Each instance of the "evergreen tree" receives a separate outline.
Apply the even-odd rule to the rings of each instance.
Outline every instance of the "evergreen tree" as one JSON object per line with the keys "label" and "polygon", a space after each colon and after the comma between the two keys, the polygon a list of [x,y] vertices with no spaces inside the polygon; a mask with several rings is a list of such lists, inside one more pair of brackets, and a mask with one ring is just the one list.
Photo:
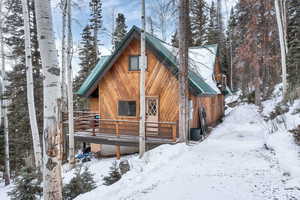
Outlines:
{"label": "evergreen tree", "polygon": [[100,53],[99,50],[98,46],[99,44],[99,40],[98,35],[100,30],[102,26],[102,4],[101,0],[90,0],[90,2],[89,4],[91,12],[90,17],[90,27],[93,33],[93,43],[94,47],[96,50],[96,58],[99,58]]}
{"label": "evergreen tree", "polygon": [[300,80],[299,76],[300,72],[300,2],[295,0],[291,0],[293,1],[288,1],[288,48],[288,64],[287,68],[288,76],[289,90],[290,98],[292,99],[299,98],[300,96]]}
{"label": "evergreen tree", "polygon": [[77,166],[77,168],[75,168],[75,176],[71,179],[70,183],[66,184],[63,188],[63,199],[66,200],[70,200],[74,199],[79,195],[90,191],[96,188],[96,184],[93,178],[93,174],[87,169],[89,168],[84,168],[84,170],[82,173],[82,166]]}
{"label": "evergreen tree", "polygon": [[205,1],[203,0],[191,0],[190,7],[191,28],[193,40],[193,46],[200,46],[204,44],[205,44],[207,35],[207,24],[208,20],[207,13],[207,6]]}
{"label": "evergreen tree", "polygon": [[216,7],[213,0],[210,8],[209,15],[209,21],[207,31],[207,44],[217,44],[219,42],[218,25],[218,20]]}
{"label": "evergreen tree", "polygon": [[120,180],[122,175],[121,174],[116,162],[113,162],[113,164],[110,168],[110,170],[109,175],[103,178],[104,184],[104,185],[108,186],[111,185]]}
{"label": "evergreen tree", "polygon": [[[7,87],[7,91],[6,98],[10,99],[10,103],[8,109],[8,120],[14,123],[9,123],[10,142],[11,142],[10,148],[11,152],[11,164],[12,170],[24,165],[24,158],[33,155],[32,139],[30,127],[27,102],[26,89],[25,55],[24,48],[24,32],[22,7],[21,0],[6,0],[6,6],[8,13],[5,19],[5,30],[6,36],[5,41],[11,50],[11,54],[8,58],[12,59],[14,65],[11,67],[14,69],[7,73],[7,77],[9,84]],[[34,5],[33,1],[29,1],[29,7],[31,31],[32,50],[33,72],[34,83],[37,115],[38,122],[40,133],[42,132],[43,100],[42,84],[43,80],[41,73],[41,66],[40,55],[38,49],[36,25],[34,10]]]}
{"label": "evergreen tree", "polygon": [[29,167],[25,168],[20,169],[20,174],[15,180],[13,189],[8,193],[10,197],[11,200],[35,200],[39,199],[42,195],[42,191],[41,182],[42,179],[40,174],[34,169]]}
{"label": "evergreen tree", "polygon": [[113,34],[113,48],[116,49],[125,36],[127,32],[126,29],[127,29],[126,22],[125,24],[126,19],[124,15],[125,14],[119,13],[118,14],[118,15],[116,19],[116,25],[115,30]]}
{"label": "evergreen tree", "polygon": [[[92,69],[96,66],[97,62],[97,57],[96,50],[94,44],[94,38],[92,35],[91,29],[89,25],[87,25],[83,30],[83,31],[81,35],[81,39],[79,51],[79,56],[80,62],[79,64],[81,67],[76,78],[75,79],[74,84],[74,88],[75,92],[78,90],[84,81],[90,73]],[[75,95],[74,100],[74,105],[76,109],[83,110],[87,109],[88,107],[86,99]]]}
{"label": "evergreen tree", "polygon": [[[280,82],[281,67],[279,67],[280,61],[278,33],[277,26],[273,26],[276,24],[276,18],[274,10],[274,1],[252,0],[239,0],[235,8],[236,25],[232,33],[233,43],[233,64],[235,68],[234,77],[236,87],[242,89],[243,94],[247,95],[254,92],[253,88],[256,88],[257,97],[259,95],[264,99],[267,98],[271,95],[275,85]],[[257,91],[260,90],[260,95]]]}
{"label": "evergreen tree", "polygon": [[[227,77],[229,78],[228,83],[230,85],[231,89],[236,90],[235,85],[234,83],[237,82],[233,79],[235,78],[234,73],[235,73],[235,69],[232,61],[235,55],[233,50],[236,48],[237,44],[236,45],[237,40],[237,36],[233,33],[236,31],[237,25],[237,17],[234,8],[232,8],[230,13],[230,17],[228,23],[228,27],[226,33],[226,42],[227,62],[229,70],[228,71],[228,75]],[[230,81],[231,79],[232,77],[232,81]],[[232,70],[231,68],[232,66]]]}

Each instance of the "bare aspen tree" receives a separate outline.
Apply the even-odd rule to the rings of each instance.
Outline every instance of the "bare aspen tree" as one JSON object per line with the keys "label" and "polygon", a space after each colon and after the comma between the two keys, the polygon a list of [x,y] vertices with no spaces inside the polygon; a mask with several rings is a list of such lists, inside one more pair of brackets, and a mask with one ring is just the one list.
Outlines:
{"label": "bare aspen tree", "polygon": [[74,134],[74,122],[73,117],[74,119],[73,108],[73,89],[72,68],[72,49],[73,44],[72,37],[72,33],[71,4],[71,0],[67,0],[67,27],[68,33],[67,38],[67,72],[68,90],[67,95],[68,93],[68,110],[69,130],[69,164],[72,169],[75,165],[75,153]]}
{"label": "bare aspen tree", "polygon": [[67,10],[67,0],[61,0],[62,18],[62,31],[61,50],[61,75],[60,75],[62,98],[64,106],[63,107],[63,111],[68,111],[66,110],[67,106],[67,93],[65,77],[66,77],[66,28]]}
{"label": "bare aspen tree", "polygon": [[25,51],[26,69],[27,91],[27,99],[29,115],[31,131],[32,132],[33,146],[35,161],[35,165],[38,170],[41,170],[42,162],[42,151],[41,147],[39,134],[37,122],[35,104],[34,93],[33,76],[32,55],[31,50],[32,50],[31,46],[30,29],[30,25],[28,7],[28,1],[26,0],[22,0],[22,5],[24,22],[25,40]]}
{"label": "bare aspen tree", "polygon": [[146,39],[145,30],[146,26],[145,17],[145,0],[142,0],[142,9],[141,18],[142,22],[141,39],[141,55],[140,74],[140,117],[139,130],[140,134],[139,145],[139,156],[141,157],[144,155],[145,151],[145,139],[146,135],[145,130],[145,103],[146,98],[145,97],[145,82],[146,54]]}
{"label": "bare aspen tree", "polygon": [[60,77],[60,72],[54,36],[52,20],[51,1],[47,1],[35,0],[35,8],[37,24],[38,40],[40,49],[44,79],[43,85],[44,99],[44,118],[43,141],[44,146],[43,179],[43,194],[44,200],[61,200],[62,196],[61,162],[60,158],[61,152],[61,129],[60,125],[61,115],[61,102]]}
{"label": "bare aspen tree", "polygon": [[153,3],[151,3],[151,8],[153,15],[152,14],[155,23],[152,25],[155,25],[158,30],[160,31],[161,39],[164,41],[168,40],[167,39],[167,32],[168,24],[172,23],[174,21],[173,18],[173,12],[171,2],[170,0],[153,0]]}
{"label": "bare aspen tree", "polygon": [[2,118],[3,116],[4,133],[5,156],[5,169],[3,177],[5,181],[5,185],[9,185],[11,181],[10,180],[10,164],[9,145],[9,139],[7,111],[7,100],[4,100],[5,92],[6,94],[5,81],[6,74],[5,69],[5,56],[4,45],[3,26],[3,18],[4,16],[2,8],[3,1],[0,1],[0,15],[1,19],[0,26],[0,31],[1,59],[1,75],[2,79],[1,88],[1,110],[2,112],[0,118]]}
{"label": "bare aspen tree", "polygon": [[287,49],[286,40],[284,32],[283,21],[284,21],[283,17],[284,17],[283,13],[281,11],[283,10],[280,8],[280,4],[282,5],[282,3],[280,3],[282,0],[275,0],[275,9],[277,22],[279,34],[280,47],[281,53],[281,57],[282,75],[283,92],[283,96],[286,97],[287,91],[287,74],[286,61]]}
{"label": "bare aspen tree", "polygon": [[180,0],[179,3],[179,141],[182,142],[187,142],[188,128],[189,119],[188,118],[188,97],[189,93],[188,88],[188,47],[187,32],[187,28],[189,9],[189,0]]}

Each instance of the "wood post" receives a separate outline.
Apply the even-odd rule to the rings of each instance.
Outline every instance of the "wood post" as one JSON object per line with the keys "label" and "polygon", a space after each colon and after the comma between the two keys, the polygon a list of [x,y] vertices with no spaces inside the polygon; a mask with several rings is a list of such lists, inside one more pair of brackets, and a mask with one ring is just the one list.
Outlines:
{"label": "wood post", "polygon": [[96,136],[95,131],[95,127],[96,129],[95,124],[95,120],[93,118],[92,123],[92,136]]}
{"label": "wood post", "polygon": [[[116,159],[119,160],[121,156],[120,145],[116,145]],[[118,122],[116,122],[116,136],[120,136],[119,127]]]}
{"label": "wood post", "polygon": [[177,124],[173,124],[172,127],[172,138],[175,143],[177,138],[176,134]]}

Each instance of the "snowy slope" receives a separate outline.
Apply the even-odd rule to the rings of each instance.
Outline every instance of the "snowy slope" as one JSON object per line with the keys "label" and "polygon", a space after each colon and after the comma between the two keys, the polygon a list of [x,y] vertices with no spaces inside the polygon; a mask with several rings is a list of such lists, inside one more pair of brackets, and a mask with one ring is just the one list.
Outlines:
{"label": "snowy slope", "polygon": [[[95,199],[116,200],[120,199],[141,200],[163,199],[186,200],[200,199],[215,200],[241,200],[253,200],[276,199],[282,200],[293,199],[300,199],[300,191],[296,169],[300,165],[299,156],[294,152],[299,152],[299,148],[294,144],[289,136],[284,132],[275,133],[270,136],[266,135],[267,127],[255,106],[245,104],[237,107],[227,114],[225,121],[215,129],[207,140],[201,143],[188,146],[181,144],[171,146],[169,145],[163,145],[147,153],[145,157],[141,160],[134,156],[129,158],[132,169],[118,182],[110,186],[100,186],[94,190],[78,197],[77,200],[90,200]],[[269,145],[280,146],[273,151],[267,150],[263,147],[266,142]],[[284,161],[291,161],[295,168],[291,168],[284,165]],[[280,144],[272,144],[272,140],[277,137],[281,137]],[[290,158],[286,160],[280,156],[283,152]]]}

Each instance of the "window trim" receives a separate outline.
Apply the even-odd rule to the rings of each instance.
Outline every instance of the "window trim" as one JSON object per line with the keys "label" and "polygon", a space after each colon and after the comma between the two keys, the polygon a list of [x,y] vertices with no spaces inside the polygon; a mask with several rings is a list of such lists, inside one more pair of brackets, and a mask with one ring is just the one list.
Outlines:
{"label": "window trim", "polygon": [[[139,104],[137,99],[118,99],[117,104],[117,116],[123,118],[137,118],[137,117],[139,113]],[[122,101],[134,101],[136,104],[136,111],[135,115],[136,114],[135,116],[119,115],[119,102]]]}
{"label": "window trim", "polygon": [[[128,71],[140,71],[140,55],[129,55],[128,58]],[[133,57],[137,57],[138,59],[138,69],[131,69],[131,58]]]}

